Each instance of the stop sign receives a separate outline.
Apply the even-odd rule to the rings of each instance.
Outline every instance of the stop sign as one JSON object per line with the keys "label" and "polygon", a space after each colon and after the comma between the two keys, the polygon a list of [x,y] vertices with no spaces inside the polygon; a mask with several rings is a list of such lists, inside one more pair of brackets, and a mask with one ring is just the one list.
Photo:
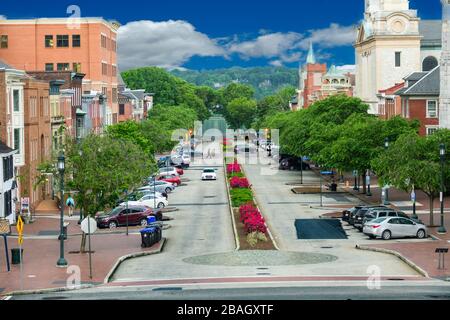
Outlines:
{"label": "stop sign", "polygon": [[81,230],[86,234],[92,234],[96,232],[97,230],[97,224],[96,220],[90,217],[86,218],[81,222]]}

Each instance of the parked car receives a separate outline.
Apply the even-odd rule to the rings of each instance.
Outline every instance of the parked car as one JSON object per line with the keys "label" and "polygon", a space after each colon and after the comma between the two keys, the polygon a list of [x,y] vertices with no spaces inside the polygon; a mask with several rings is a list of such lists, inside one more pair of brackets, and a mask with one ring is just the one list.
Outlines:
{"label": "parked car", "polygon": [[166,198],[158,196],[158,195],[151,194],[147,194],[138,200],[134,201],[128,201],[128,203],[124,202],[119,206],[144,206],[155,209],[160,209],[164,208],[168,206],[168,201]]}
{"label": "parked car", "polygon": [[366,214],[363,220],[363,224],[365,224],[371,221],[379,218],[394,217],[400,217],[410,219],[418,223],[421,223],[421,221],[417,219],[413,219],[403,212],[399,211],[396,211],[392,209],[387,208],[386,210],[384,209],[377,209],[369,210]]}
{"label": "parked car", "polygon": [[158,161],[157,166],[158,164],[158,168],[166,167],[169,163],[170,165],[171,160],[169,156],[165,157],[161,157]]}
{"label": "parked car", "polygon": [[[155,191],[162,193],[162,191],[169,193],[173,192],[176,188],[173,184],[169,182],[156,180],[157,181],[153,182],[153,178],[149,178],[148,183],[149,184],[139,189],[140,190],[146,190],[150,189],[152,191],[155,189],[157,190]],[[155,184],[155,188],[154,187]]]}
{"label": "parked car", "polygon": [[150,216],[157,216],[157,221],[162,219],[161,213],[157,214],[151,209],[145,206],[128,206],[128,208],[120,206],[107,213],[103,214],[96,217],[97,224],[99,228],[107,228],[114,229],[118,227],[127,225],[127,219],[128,221],[128,225],[133,226],[137,225],[146,226],[147,224],[147,218]]}
{"label": "parked car", "polygon": [[310,166],[308,163],[301,161],[301,158],[293,157],[287,157],[289,158],[285,158],[280,161],[279,169],[282,170],[310,170]]}
{"label": "parked car", "polygon": [[425,239],[428,235],[427,228],[424,224],[418,223],[410,219],[399,217],[394,217],[392,218],[379,218],[371,221],[365,225],[363,230],[364,234],[372,238],[381,238],[385,240],[389,240],[393,238],[398,238],[415,237],[421,239]]}
{"label": "parked car", "polygon": [[189,154],[188,153],[184,153],[181,158],[182,158],[182,164],[188,167],[190,166],[191,162],[191,158]]}
{"label": "parked car", "polygon": [[213,180],[217,180],[217,177],[216,170],[211,168],[207,168],[203,170],[202,177],[202,181]]}
{"label": "parked car", "polygon": [[396,217],[395,210],[382,206],[384,207],[373,207],[364,209],[360,209],[356,215],[355,214],[353,226],[362,232],[364,224],[364,220],[366,216],[370,213],[375,210],[383,210],[387,212],[391,212],[395,214]]}
{"label": "parked car", "polygon": [[351,216],[357,211],[363,207],[361,206],[356,206],[354,207],[343,211],[342,220],[348,222],[349,222]]}
{"label": "parked car", "polygon": [[163,167],[159,169],[159,174],[170,175],[179,176],[178,170],[174,167]]}
{"label": "parked car", "polygon": [[177,187],[181,185],[181,180],[179,176],[169,175],[160,175],[156,180],[163,181],[171,183]]}
{"label": "parked car", "polygon": [[349,223],[350,225],[354,225],[357,214],[362,213],[360,214],[365,214],[369,209],[374,208],[387,208],[384,206],[362,206],[357,210],[352,212],[349,218],[348,224]]}
{"label": "parked car", "polygon": [[[144,196],[148,194],[154,194],[155,190],[151,189],[147,190],[148,189],[142,189],[144,190],[139,190],[132,193],[128,195],[128,196],[117,201],[116,205],[119,206],[123,203],[129,201],[136,201],[140,199]],[[156,192],[157,197],[163,197],[167,199],[168,199],[168,197],[167,193],[156,190]]]}

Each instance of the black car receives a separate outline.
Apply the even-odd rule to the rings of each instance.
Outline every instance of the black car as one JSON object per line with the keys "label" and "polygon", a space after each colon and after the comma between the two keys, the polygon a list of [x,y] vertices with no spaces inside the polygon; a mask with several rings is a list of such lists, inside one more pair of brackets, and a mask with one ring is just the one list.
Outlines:
{"label": "black car", "polygon": [[301,158],[291,157],[288,158],[285,158],[281,160],[280,159],[279,169],[282,170],[310,170],[310,166],[307,162],[301,161]]}
{"label": "black car", "polygon": [[343,211],[342,220],[346,222],[349,222],[351,216],[357,211],[363,207],[361,206],[357,206]]}
{"label": "black car", "polygon": [[390,211],[393,209],[390,209],[384,206],[375,206],[371,207],[365,207],[359,210],[358,211],[354,216],[353,219],[353,226],[359,230],[360,231],[364,230],[363,229],[364,223],[364,219],[367,214],[369,214],[372,209],[384,209],[388,211]]}
{"label": "black car", "polygon": [[369,209],[376,208],[385,208],[385,206],[361,206],[360,208],[351,212],[348,222],[350,225],[354,225],[357,218],[357,215],[360,214],[363,216]]}

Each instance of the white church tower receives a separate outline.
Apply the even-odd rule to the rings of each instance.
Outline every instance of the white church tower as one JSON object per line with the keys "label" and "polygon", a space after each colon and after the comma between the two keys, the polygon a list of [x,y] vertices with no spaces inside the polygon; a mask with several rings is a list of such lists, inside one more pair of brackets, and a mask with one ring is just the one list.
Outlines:
{"label": "white church tower", "polygon": [[440,73],[440,120],[440,127],[450,129],[450,0],[441,0],[442,2],[443,17],[442,24],[442,48]]}
{"label": "white church tower", "polygon": [[356,96],[360,98],[370,106],[369,113],[378,114],[378,102],[377,95],[380,90],[387,89],[403,81],[404,77],[415,71],[421,70],[421,38],[419,32],[419,20],[416,9],[411,11],[408,0],[365,0],[365,8],[364,21],[359,28],[358,37],[355,44],[356,64]]}

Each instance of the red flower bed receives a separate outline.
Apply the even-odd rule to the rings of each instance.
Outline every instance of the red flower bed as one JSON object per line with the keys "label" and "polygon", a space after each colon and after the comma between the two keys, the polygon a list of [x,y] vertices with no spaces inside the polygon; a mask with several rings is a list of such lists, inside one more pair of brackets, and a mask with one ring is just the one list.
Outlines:
{"label": "red flower bed", "polygon": [[241,221],[244,224],[247,234],[254,232],[260,232],[266,235],[267,231],[267,227],[264,219],[258,209],[253,206],[254,205],[244,205],[240,207],[240,211]]}
{"label": "red flower bed", "polygon": [[227,173],[230,174],[235,173],[239,173],[241,172],[241,168],[239,164],[237,163],[233,163],[235,164],[228,164],[227,167]]}
{"label": "red flower bed", "polygon": [[246,178],[244,178],[234,177],[230,179],[230,184],[231,188],[249,188],[250,186],[248,179]]}

